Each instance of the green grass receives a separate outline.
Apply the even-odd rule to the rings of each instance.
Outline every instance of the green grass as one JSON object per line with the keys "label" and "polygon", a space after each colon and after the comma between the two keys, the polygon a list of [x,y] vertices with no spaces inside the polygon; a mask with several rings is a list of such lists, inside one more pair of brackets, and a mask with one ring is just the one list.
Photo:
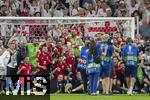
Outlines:
{"label": "green grass", "polygon": [[[31,95],[29,96],[25,95],[21,96],[21,95],[14,96],[12,95],[8,96],[4,95],[0,95],[0,100],[50,100],[49,96],[50,97],[49,95],[39,96]],[[55,100],[55,99],[54,98],[54,100]]]}
{"label": "green grass", "polygon": [[150,95],[144,94],[138,94],[131,96],[127,96],[126,94],[122,94],[109,96],[97,95],[99,96],[91,96],[84,94],[54,94],[50,95],[50,100],[150,100]]}

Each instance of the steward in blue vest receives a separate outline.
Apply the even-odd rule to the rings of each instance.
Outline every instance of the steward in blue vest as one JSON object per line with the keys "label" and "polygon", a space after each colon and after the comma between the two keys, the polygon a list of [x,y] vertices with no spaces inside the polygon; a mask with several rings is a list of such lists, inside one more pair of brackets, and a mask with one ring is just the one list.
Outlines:
{"label": "steward in blue vest", "polygon": [[123,62],[125,65],[125,71],[126,81],[128,88],[127,94],[129,95],[133,95],[133,93],[132,93],[134,85],[136,81],[137,74],[137,70],[139,61],[138,60],[139,52],[138,48],[134,45],[132,44],[132,40],[130,37],[126,39],[126,45],[122,48],[122,52],[121,53]]}
{"label": "steward in blue vest", "polygon": [[87,66],[86,70],[87,68],[87,73],[89,77],[89,86],[90,94],[92,95],[96,95],[97,88],[98,84],[99,76],[101,71],[100,66],[100,62],[98,49],[96,45],[96,42],[93,40],[91,40],[90,44],[88,50],[89,48],[88,55],[87,64]]}
{"label": "steward in blue vest", "polygon": [[99,42],[97,46],[99,49],[100,59],[100,63],[103,70],[104,76],[104,77],[108,77],[110,74],[109,70],[110,72],[109,68],[110,70],[111,65],[111,61],[114,50],[113,46],[111,45],[106,41],[102,41],[100,42]]}
{"label": "steward in blue vest", "polygon": [[138,65],[139,60],[138,62],[139,51],[137,47],[131,43],[130,43],[126,45],[125,45],[122,50],[122,55],[123,61],[125,65],[125,66],[132,67],[137,67]]}
{"label": "steward in blue vest", "polygon": [[133,76],[131,77],[136,77],[138,64],[139,62],[138,58],[139,54],[139,50],[136,46],[131,43],[133,42],[129,40],[131,39],[127,39],[128,43],[122,48],[121,56],[122,54],[122,59],[124,63],[126,68],[125,69],[126,76],[128,77]]}
{"label": "steward in blue vest", "polygon": [[88,53],[89,51],[87,47],[82,47],[81,50],[80,54],[80,58],[78,60],[78,64],[77,65],[78,69],[86,69],[87,65]]}
{"label": "steward in blue vest", "polygon": [[81,74],[81,77],[83,82],[84,88],[84,92],[88,92],[87,88],[88,76],[86,72],[87,64],[88,56],[89,48],[88,50],[89,46],[90,41],[88,40],[85,41],[85,46],[81,48],[80,56],[78,60],[77,68],[78,68]]}
{"label": "steward in blue vest", "polygon": [[102,82],[104,85],[102,86],[103,90],[103,94],[109,95],[110,80],[110,76],[112,69],[113,65],[112,64],[112,60],[111,62],[114,50],[113,45],[110,44],[108,40],[110,39],[110,36],[108,34],[104,34],[102,37],[102,41],[97,44],[97,45],[99,52],[99,56],[101,68],[101,72]]}

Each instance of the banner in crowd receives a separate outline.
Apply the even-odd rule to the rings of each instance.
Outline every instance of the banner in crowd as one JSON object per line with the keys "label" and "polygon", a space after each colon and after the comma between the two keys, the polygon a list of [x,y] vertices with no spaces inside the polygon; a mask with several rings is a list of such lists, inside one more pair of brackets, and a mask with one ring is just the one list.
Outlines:
{"label": "banner in crowd", "polygon": [[98,33],[103,33],[101,34],[110,33],[118,33],[116,32],[120,33],[120,32],[122,33],[124,37],[129,37],[129,36],[131,37],[131,24],[129,20],[128,21],[124,21],[118,20],[120,21],[112,20],[106,20],[101,21],[97,21],[88,23],[86,23],[84,27],[86,35],[92,37],[93,37]]}

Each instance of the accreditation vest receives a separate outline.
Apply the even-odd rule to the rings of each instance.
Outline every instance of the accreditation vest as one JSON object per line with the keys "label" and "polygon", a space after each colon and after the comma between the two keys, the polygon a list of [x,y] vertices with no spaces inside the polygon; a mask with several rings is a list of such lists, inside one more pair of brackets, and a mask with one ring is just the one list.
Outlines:
{"label": "accreditation vest", "polygon": [[132,44],[130,44],[126,45],[124,48],[123,46],[122,53],[122,57],[125,64],[125,66],[132,66],[137,67],[138,63],[138,61],[139,51],[137,47]]}

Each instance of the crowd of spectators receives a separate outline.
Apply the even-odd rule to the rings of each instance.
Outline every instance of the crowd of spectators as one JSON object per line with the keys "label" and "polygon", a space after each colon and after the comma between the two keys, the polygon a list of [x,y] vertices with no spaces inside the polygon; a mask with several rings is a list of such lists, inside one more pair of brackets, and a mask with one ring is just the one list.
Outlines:
{"label": "crowd of spectators", "polygon": [[[140,34],[147,36],[149,35],[149,26],[150,20],[149,22],[150,14],[150,5],[149,0],[141,0],[143,1],[137,0],[0,0],[0,16],[12,16],[17,17],[21,16],[28,17],[34,16],[35,17],[78,17],[133,17],[137,18],[138,15],[139,21],[139,28]],[[45,31],[42,31],[42,33],[45,33]],[[12,29],[11,26],[10,29]]]}

